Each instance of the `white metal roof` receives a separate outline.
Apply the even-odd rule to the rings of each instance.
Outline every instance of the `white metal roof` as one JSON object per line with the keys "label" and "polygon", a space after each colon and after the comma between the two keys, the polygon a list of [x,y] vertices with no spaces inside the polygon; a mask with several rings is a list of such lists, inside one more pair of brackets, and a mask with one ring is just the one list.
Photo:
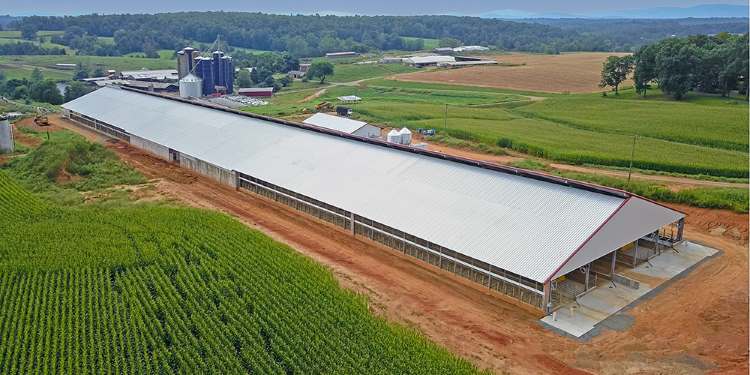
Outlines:
{"label": "white metal roof", "polygon": [[[636,197],[624,198],[502,172],[276,123],[111,87],[105,87],[63,105],[63,107],[121,128],[130,133],[225,168],[238,171],[333,205],[539,282],[544,282],[563,269],[575,269],[592,257],[609,253],[625,238],[634,239],[678,219],[684,215]],[[626,217],[610,220],[632,200],[638,200],[639,206],[632,208]],[[647,230],[635,223],[645,215],[650,217]],[[582,249],[595,241],[601,248]]]}
{"label": "white metal roof", "polygon": [[124,71],[120,73],[122,77],[129,77],[133,79],[154,79],[158,80],[173,79],[178,79],[178,73],[176,69],[163,69],[161,70],[146,70]]}
{"label": "white metal roof", "polygon": [[432,56],[416,56],[405,59],[407,63],[414,64],[432,64],[448,62],[454,62],[455,58],[451,56],[437,55]]}
{"label": "white metal roof", "polygon": [[365,122],[359,121],[337,116],[331,115],[324,113],[316,113],[303,121],[303,123],[351,134],[368,124]]}

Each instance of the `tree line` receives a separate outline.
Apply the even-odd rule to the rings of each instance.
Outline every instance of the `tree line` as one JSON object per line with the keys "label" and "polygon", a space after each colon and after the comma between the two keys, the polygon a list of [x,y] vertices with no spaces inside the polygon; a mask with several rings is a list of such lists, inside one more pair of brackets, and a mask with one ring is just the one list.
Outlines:
{"label": "tree line", "polygon": [[23,100],[29,103],[33,101],[43,102],[58,105],[84,95],[94,90],[82,82],[74,81],[68,84],[62,94],[58,88],[57,83],[53,80],[44,78],[43,74],[39,68],[34,68],[29,79],[6,79],[4,74],[0,69],[0,96],[9,97],[16,100]]}
{"label": "tree line", "polygon": [[10,43],[0,44],[0,55],[65,55],[65,49],[58,47],[43,47],[38,44],[30,42],[17,42],[15,43]]}
{"label": "tree line", "polygon": [[734,35],[727,33],[720,33],[712,36],[699,35],[680,38],[674,37],[641,47],[631,56],[610,56],[602,66],[600,87],[610,86],[617,93],[620,85],[632,73],[635,89],[638,94],[645,96],[653,83],[659,86],[662,92],[678,100],[682,99],[690,91],[727,95],[734,91],[747,97],[748,93],[748,34]]}
{"label": "tree line", "polygon": [[[148,48],[178,50],[189,41],[212,43],[218,34],[226,36],[228,43],[234,46],[267,51],[287,51],[295,57],[318,56],[328,52],[347,50],[362,52],[374,50],[419,50],[424,48],[424,38],[453,38],[467,44],[494,46],[500,49],[552,53],[564,51],[613,51],[632,50],[647,41],[659,39],[674,32],[675,26],[662,20],[640,21],[647,22],[648,38],[619,30],[627,30],[627,23],[611,23],[619,27],[613,31],[606,23],[593,27],[569,27],[569,23],[579,24],[575,20],[560,24],[535,22],[518,22],[472,17],[444,16],[362,16],[350,17],[307,15],[280,15],[233,12],[183,12],[178,13],[149,14],[58,16],[47,17],[37,16],[25,17],[13,23],[12,27],[25,32],[37,30],[66,30],[74,26],[88,35],[114,37],[115,43],[113,50],[102,48],[96,53],[108,53],[114,50],[121,54],[143,51]],[[691,28],[695,32],[734,31],[740,26],[707,20],[704,25]]]}

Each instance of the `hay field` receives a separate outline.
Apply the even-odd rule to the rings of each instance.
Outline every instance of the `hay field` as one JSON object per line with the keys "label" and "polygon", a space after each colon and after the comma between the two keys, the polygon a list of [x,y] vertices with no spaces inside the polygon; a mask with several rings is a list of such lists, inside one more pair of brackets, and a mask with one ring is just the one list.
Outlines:
{"label": "hay field", "polygon": [[470,85],[528,91],[533,91],[559,93],[565,92],[578,93],[596,92],[602,90],[598,85],[602,64],[609,55],[627,55],[623,53],[592,52],[583,53],[565,53],[557,55],[513,53],[493,56],[502,65],[492,66],[482,66],[454,69],[441,69],[397,75],[396,79],[404,81]]}

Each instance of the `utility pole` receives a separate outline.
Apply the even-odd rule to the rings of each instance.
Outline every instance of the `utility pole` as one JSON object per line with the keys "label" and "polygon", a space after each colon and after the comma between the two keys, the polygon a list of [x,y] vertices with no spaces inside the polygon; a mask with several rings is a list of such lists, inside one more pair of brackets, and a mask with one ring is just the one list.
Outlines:
{"label": "utility pole", "polygon": [[631,156],[629,168],[628,175],[627,183],[629,184],[630,183],[632,171],[633,163],[635,148],[637,137],[637,135],[634,135],[633,139],[633,143],[631,152]]}

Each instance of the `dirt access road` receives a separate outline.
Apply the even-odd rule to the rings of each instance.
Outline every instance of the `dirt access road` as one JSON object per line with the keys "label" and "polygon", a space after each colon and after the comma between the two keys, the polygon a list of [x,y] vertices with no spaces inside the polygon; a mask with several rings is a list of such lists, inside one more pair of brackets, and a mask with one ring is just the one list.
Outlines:
{"label": "dirt access road", "polygon": [[[724,211],[678,207],[688,212],[686,234],[688,238],[721,249],[724,255],[703,263],[682,280],[671,285],[662,292],[627,311],[634,324],[622,332],[606,331],[585,343],[566,338],[541,327],[537,316],[503,300],[501,296],[444,272],[304,215],[277,203],[223,186],[121,143],[105,143],[124,160],[153,180],[158,194],[198,207],[223,211],[329,267],[343,286],[369,296],[371,310],[391,320],[416,328],[435,341],[484,368],[500,373],[541,374],[580,374],[725,373],[747,374],[748,296],[747,216]],[[89,139],[102,141],[100,137],[55,118],[53,123],[86,133]]]}
{"label": "dirt access road", "polygon": [[[429,150],[450,155],[505,165],[509,165],[527,159],[537,160],[536,158],[509,150],[507,155],[496,155],[470,150],[452,147],[443,144],[426,141],[418,134],[413,134],[415,142],[424,142],[429,144]],[[727,188],[748,188],[748,184],[737,182],[729,182],[695,179],[687,177],[658,175],[635,172],[630,177],[636,180],[659,183],[663,184],[675,191],[688,188],[702,187]],[[548,160],[537,159],[545,163],[554,170],[599,175],[621,178],[627,178],[627,171],[557,163],[548,163]],[[387,129],[382,133],[387,133]]]}
{"label": "dirt access road", "polygon": [[[626,53],[585,52],[581,53],[564,53],[556,55],[515,53],[486,57],[495,59],[502,65],[469,67],[457,69],[441,69],[421,72],[398,74],[393,77],[398,80],[418,82],[439,83],[499,88],[526,91],[549,92],[557,93],[564,92],[581,93],[602,91],[598,85],[603,62],[611,55],[622,56]],[[501,64],[511,64],[507,67]]]}

